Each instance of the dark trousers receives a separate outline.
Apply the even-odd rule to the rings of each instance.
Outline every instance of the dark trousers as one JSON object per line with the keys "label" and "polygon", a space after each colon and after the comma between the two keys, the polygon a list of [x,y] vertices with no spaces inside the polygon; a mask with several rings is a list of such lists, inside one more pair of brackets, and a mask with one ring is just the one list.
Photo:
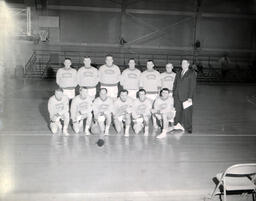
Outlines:
{"label": "dark trousers", "polygon": [[175,126],[178,123],[182,124],[184,127],[186,131],[192,131],[192,118],[193,106],[191,106],[185,109],[183,109],[183,106],[181,101],[176,99],[175,101],[175,105],[176,113],[174,120]]}

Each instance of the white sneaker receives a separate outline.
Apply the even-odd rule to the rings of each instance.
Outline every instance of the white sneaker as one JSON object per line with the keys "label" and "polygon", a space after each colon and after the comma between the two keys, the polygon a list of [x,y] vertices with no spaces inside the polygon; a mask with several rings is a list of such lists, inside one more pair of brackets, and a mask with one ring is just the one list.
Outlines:
{"label": "white sneaker", "polygon": [[184,131],[185,130],[183,126],[179,123],[173,127],[175,130],[180,130]]}
{"label": "white sneaker", "polygon": [[140,124],[135,124],[134,126],[134,130],[137,135],[141,130],[142,128],[142,125]]}
{"label": "white sneaker", "polygon": [[167,137],[165,136],[167,136],[166,132],[163,132],[155,138],[160,139]]}
{"label": "white sneaker", "polygon": [[125,136],[124,134],[125,137],[129,137],[129,132],[125,132]]}
{"label": "white sneaker", "polygon": [[65,136],[69,136],[69,134],[67,130],[65,129],[64,128],[63,133]]}
{"label": "white sneaker", "polygon": [[104,135],[107,136],[109,135],[109,130],[105,130]]}

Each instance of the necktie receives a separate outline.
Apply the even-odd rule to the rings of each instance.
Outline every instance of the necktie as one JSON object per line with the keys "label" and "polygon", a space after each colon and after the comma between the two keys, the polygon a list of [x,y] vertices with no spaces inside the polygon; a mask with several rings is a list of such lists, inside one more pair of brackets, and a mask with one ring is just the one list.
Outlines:
{"label": "necktie", "polygon": [[181,74],[181,77],[183,77],[186,71],[183,70]]}

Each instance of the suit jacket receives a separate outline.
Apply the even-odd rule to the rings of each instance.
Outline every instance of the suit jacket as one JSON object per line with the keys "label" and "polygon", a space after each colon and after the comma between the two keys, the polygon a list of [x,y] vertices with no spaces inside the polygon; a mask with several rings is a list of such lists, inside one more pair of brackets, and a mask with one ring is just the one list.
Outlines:
{"label": "suit jacket", "polygon": [[173,95],[174,99],[181,101],[185,101],[189,98],[193,99],[194,97],[196,86],[196,74],[193,69],[188,69],[182,77],[181,76],[181,72],[183,71],[177,72],[174,82],[173,89]]}

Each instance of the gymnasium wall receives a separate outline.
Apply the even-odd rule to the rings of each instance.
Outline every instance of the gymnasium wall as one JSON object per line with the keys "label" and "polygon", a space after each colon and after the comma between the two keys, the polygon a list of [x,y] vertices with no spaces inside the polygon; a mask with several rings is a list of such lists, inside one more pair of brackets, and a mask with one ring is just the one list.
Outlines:
{"label": "gymnasium wall", "polygon": [[[93,45],[100,46],[109,45],[118,46],[121,34],[129,47],[149,48],[184,49],[191,49],[193,44],[193,35],[194,19],[192,14],[195,9],[195,5],[194,1],[186,1],[185,5],[178,1],[174,1],[170,4],[165,1],[140,1],[126,8],[136,10],[140,9],[147,10],[156,11],[156,13],[143,14],[139,13],[129,13],[123,16],[122,28],[120,24],[121,16],[121,11],[120,6],[113,3],[100,4],[99,1],[85,1],[88,3],[78,7],[78,1],[73,1],[72,5],[67,6],[68,2],[66,1],[61,2],[62,9],[55,9],[61,3],[57,1],[50,2],[56,5],[48,5],[47,15],[59,17],[59,27],[53,28],[49,28],[49,42],[53,44],[60,43],[66,44]],[[228,15],[223,17],[205,17],[201,16],[198,21],[197,38],[201,43],[201,48],[210,49],[217,49],[224,52],[229,49],[235,49],[250,50],[255,49],[255,29],[254,27],[256,18],[251,19],[234,17]],[[202,6],[200,12],[217,13],[217,14],[230,13],[248,15],[248,12],[253,12],[254,7],[243,4],[239,1],[218,1],[214,4],[209,1],[205,1]],[[169,9],[173,11],[184,12],[177,15],[173,14],[157,14],[158,11],[168,11]],[[92,7],[103,8],[99,11],[83,10],[83,6]],[[114,9],[111,11],[106,11],[103,9]]]}

